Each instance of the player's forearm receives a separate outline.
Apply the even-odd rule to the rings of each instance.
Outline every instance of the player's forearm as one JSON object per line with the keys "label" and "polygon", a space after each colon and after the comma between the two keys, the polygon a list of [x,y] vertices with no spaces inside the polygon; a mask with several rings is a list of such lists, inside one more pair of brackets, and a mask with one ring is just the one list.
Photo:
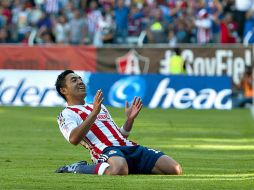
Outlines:
{"label": "player's forearm", "polygon": [[134,121],[134,119],[130,119],[128,118],[120,130],[121,130],[121,132],[124,136],[128,137],[133,125]]}
{"label": "player's forearm", "polygon": [[71,144],[76,145],[78,145],[83,138],[88,132],[95,121],[97,117],[97,115],[92,113],[79,125],[79,126],[72,130],[72,132],[71,132],[69,140]]}

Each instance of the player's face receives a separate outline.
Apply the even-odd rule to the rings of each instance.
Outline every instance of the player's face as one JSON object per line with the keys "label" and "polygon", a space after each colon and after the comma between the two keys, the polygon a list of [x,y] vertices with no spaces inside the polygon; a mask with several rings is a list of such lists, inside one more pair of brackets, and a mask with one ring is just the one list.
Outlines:
{"label": "player's face", "polygon": [[63,94],[68,98],[66,99],[73,97],[77,97],[84,98],[86,95],[86,87],[84,83],[83,82],[81,77],[74,73],[69,73],[65,78],[66,83],[64,88],[62,88]]}

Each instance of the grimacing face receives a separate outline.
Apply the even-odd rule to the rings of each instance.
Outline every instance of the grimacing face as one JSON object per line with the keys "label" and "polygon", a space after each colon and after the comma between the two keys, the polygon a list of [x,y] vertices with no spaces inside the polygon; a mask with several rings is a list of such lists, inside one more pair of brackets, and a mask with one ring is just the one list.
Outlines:
{"label": "grimacing face", "polygon": [[65,78],[65,85],[62,89],[61,87],[61,92],[64,94],[67,99],[74,97],[76,97],[85,98],[86,94],[86,87],[82,80],[82,78],[78,75],[74,73],[69,73]]}

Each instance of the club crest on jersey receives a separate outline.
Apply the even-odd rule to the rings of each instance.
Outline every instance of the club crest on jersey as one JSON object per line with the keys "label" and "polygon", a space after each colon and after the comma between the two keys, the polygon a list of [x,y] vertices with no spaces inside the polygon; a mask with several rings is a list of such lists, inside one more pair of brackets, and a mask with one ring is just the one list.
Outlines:
{"label": "club crest on jersey", "polygon": [[106,109],[102,108],[103,112],[108,113]]}

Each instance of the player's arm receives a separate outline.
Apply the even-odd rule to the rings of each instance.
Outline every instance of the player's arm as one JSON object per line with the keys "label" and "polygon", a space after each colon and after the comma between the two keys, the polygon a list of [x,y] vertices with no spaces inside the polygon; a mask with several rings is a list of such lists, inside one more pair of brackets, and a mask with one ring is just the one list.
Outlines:
{"label": "player's arm", "polygon": [[101,109],[101,105],[103,100],[102,91],[100,90],[98,90],[94,98],[93,109],[93,110],[83,122],[77,127],[72,130],[69,138],[69,142],[74,145],[78,145],[84,136],[85,135],[86,135],[95,121]]}
{"label": "player's arm", "polygon": [[142,102],[140,98],[135,97],[133,101],[131,106],[129,108],[129,105],[127,101],[126,100],[125,113],[127,117],[126,121],[123,126],[122,126],[120,130],[123,135],[127,137],[129,134],[132,128],[134,121],[134,120],[138,115],[142,107]]}

